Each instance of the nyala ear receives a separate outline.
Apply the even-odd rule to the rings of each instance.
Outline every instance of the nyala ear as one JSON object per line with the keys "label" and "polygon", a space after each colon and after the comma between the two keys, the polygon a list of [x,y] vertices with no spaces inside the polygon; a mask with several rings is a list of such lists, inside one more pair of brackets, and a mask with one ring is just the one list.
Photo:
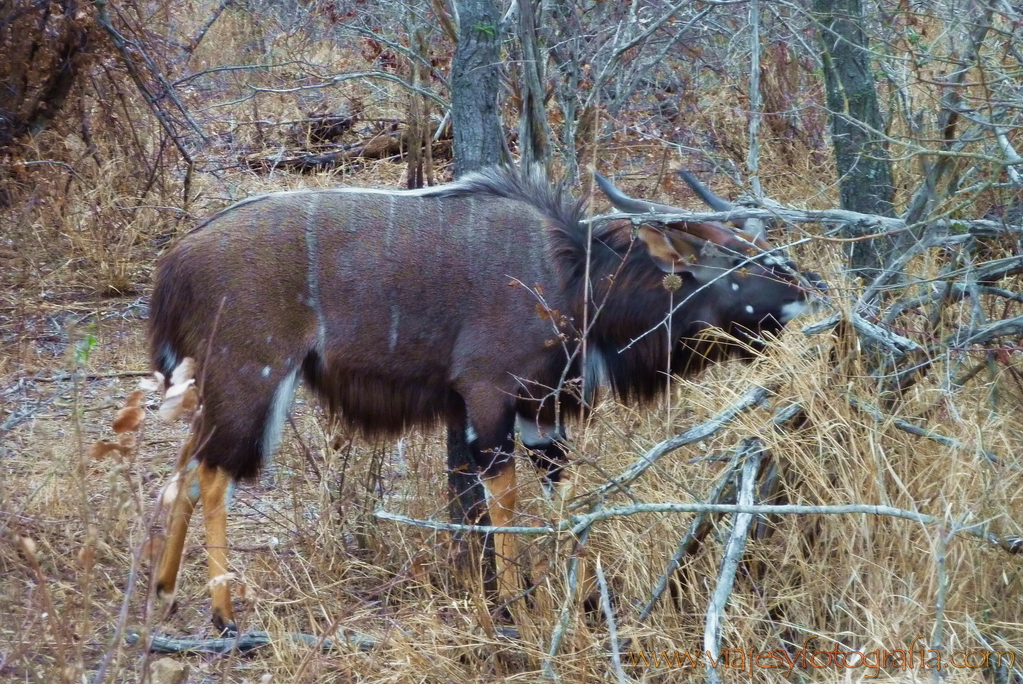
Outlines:
{"label": "nyala ear", "polygon": [[698,239],[682,233],[666,233],[648,226],[642,226],[637,230],[637,235],[651,257],[660,269],[668,273],[677,273],[687,270],[697,262],[701,245]]}

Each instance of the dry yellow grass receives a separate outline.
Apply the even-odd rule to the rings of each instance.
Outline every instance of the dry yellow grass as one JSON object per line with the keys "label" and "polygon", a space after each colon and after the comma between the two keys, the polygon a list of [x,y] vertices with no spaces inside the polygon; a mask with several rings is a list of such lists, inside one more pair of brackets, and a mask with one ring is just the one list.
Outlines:
{"label": "dry yellow grass", "polygon": [[[784,334],[770,355],[751,365],[729,363],[675,384],[660,405],[640,409],[603,402],[584,425],[573,427],[574,494],[583,496],[622,471],[655,443],[710,418],[756,383],[777,388],[766,404],[742,414],[715,436],[667,455],[623,493],[609,496],[604,506],[705,499],[743,438],[758,436],[779,468],[783,497],[793,504],[882,504],[936,516],[942,526],[870,515],[789,515],[772,522],[772,533],[749,541],[725,616],[721,642],[734,649],[795,652],[812,636],[820,649],[895,650],[940,634],[945,654],[986,649],[1023,653],[1023,573],[1017,558],[956,528],[985,521],[998,536],[1023,535],[1021,392],[1008,369],[1017,354],[1011,349],[959,389],[948,384],[984,357],[972,351],[941,360],[880,422],[849,399],[881,403],[860,355],[831,357],[851,341],[831,333],[805,337],[795,325]],[[139,681],[152,657],[113,637],[137,555],[142,557],[158,492],[168,478],[185,428],[155,421],[153,397],[131,456],[90,460],[86,454],[94,440],[113,437],[110,425],[139,378],[115,374],[145,369],[144,305],[155,255],[202,216],[252,192],[339,184],[400,186],[405,169],[390,162],[371,162],[356,175],[259,175],[241,168],[191,175],[188,202],[183,202],[184,169],[156,126],[138,97],[100,78],[80,104],[102,126],[87,144],[73,124],[39,135],[24,152],[13,209],[0,217],[0,401],[0,508],[0,680],[48,682],[91,676],[107,653],[112,654],[105,681]],[[302,397],[272,470],[240,491],[230,517],[231,563],[244,592],[238,617],[241,629],[269,631],[274,643],[248,656],[174,656],[192,665],[192,681],[389,682],[537,681],[564,601],[571,539],[530,538],[522,554],[538,585],[528,605],[514,606],[520,638],[495,636],[472,580],[458,575],[448,535],[373,518],[378,508],[419,518],[446,519],[443,434],[411,434],[403,442],[371,445],[347,435],[335,451],[317,409]],[[660,513],[618,517],[595,524],[583,555],[602,567],[614,596],[614,617],[628,681],[667,682],[702,676],[702,670],[640,661],[638,654],[702,652],[705,612],[717,578],[731,519],[724,516],[645,621],[637,618],[693,515]],[[180,583],[178,612],[164,621],[145,618],[148,562],[143,556],[135,589],[127,598],[127,626],[179,636],[209,634],[201,530],[192,529]],[[221,159],[262,146],[270,155],[284,133],[231,121],[301,118],[301,108],[284,96],[222,107],[207,125]],[[576,606],[553,666],[564,682],[614,681],[607,623]],[[828,162],[796,150],[803,166],[786,167],[785,154],[767,143],[762,168],[786,168],[764,182],[777,199],[828,207],[827,189],[808,177],[831,177]],[[248,54],[265,34],[249,15],[231,9],[213,28],[191,60],[194,71]],[[932,675],[923,669],[812,667],[790,675],[805,682],[920,681]],[[359,53],[281,32],[265,50],[345,67],[359,63]],[[838,303],[844,301],[839,245],[821,240],[799,248],[799,262],[823,272]],[[560,511],[543,497],[530,469],[522,467],[523,525],[550,524],[587,509]],[[298,633],[332,636],[340,629],[373,637],[375,649],[321,652],[286,635]],[[156,13],[148,29],[193,36],[202,20]],[[954,449],[901,431],[893,419],[916,421],[966,446]],[[772,428],[772,412],[792,401],[803,405],[807,419],[798,427]],[[971,315],[968,303],[949,305],[930,335],[940,338]],[[980,668],[951,668],[947,682],[1017,681]],[[744,121],[714,116],[717,140],[741,144]],[[245,95],[229,74],[216,76],[218,104]],[[627,135],[597,155],[608,164],[640,146]],[[403,101],[391,90],[374,104],[377,116],[401,115]],[[913,276],[932,277],[941,265],[930,255],[911,264]],[[654,150],[636,176],[656,174],[661,155]],[[368,89],[347,81],[338,97],[367,97]],[[753,681],[778,681],[778,673],[753,667]],[[287,71],[263,74],[269,87],[289,78]],[[726,671],[726,682],[750,679],[737,668]],[[206,101],[198,90],[187,97],[197,109]],[[981,448],[998,454],[998,464],[977,455]]]}
{"label": "dry yellow grass", "polygon": [[[530,679],[543,660],[564,591],[565,545],[534,544],[525,553],[552,561],[531,608],[519,610],[521,639],[512,643],[488,637],[477,603],[451,578],[450,551],[443,535],[372,519],[376,506],[424,519],[445,517],[442,441],[437,435],[412,436],[401,445],[355,446],[333,453],[315,410],[302,404],[295,423],[321,474],[316,478],[293,431],[271,470],[259,483],[241,489],[231,520],[232,563],[245,588],[242,629],[265,629],[278,638],[273,646],[245,659],[188,657],[197,672],[234,678],[272,673],[275,681],[456,681]],[[602,403],[587,426],[575,430],[577,493],[600,485],[654,442],[705,419],[753,383],[780,382],[770,405],[750,411],[708,441],[669,455],[630,489],[644,502],[685,502],[704,497],[740,438],[759,435],[783,469],[786,496],[794,504],[880,503],[936,515],[950,526],[989,519],[996,534],[1016,533],[1021,503],[1017,450],[1020,425],[1012,418],[988,414],[983,385],[944,402],[948,417],[934,426],[964,443],[996,450],[1008,463],[996,467],[966,450],[947,450],[850,409],[845,393],[857,390],[857,379],[838,382],[827,363],[828,338],[804,338],[793,330],[775,354],[751,366],[732,364],[676,385],[669,401],[647,412]],[[4,574],[2,642],[5,666],[15,673],[51,672],[62,648],[68,661],[90,669],[108,646],[134,553],[140,549],[158,488],[166,481],[181,429],[147,420],[138,452],[129,461],[87,461],[82,446],[101,436],[135,380],[89,380],[77,389],[66,383],[35,387],[42,397],[56,391],[52,406],[15,429],[6,445],[0,503],[8,533],[33,539],[44,582],[36,581],[24,552],[11,542],[0,557]],[[1019,567],[1014,557],[964,534],[942,541],[946,528],[863,515],[786,517],[773,535],[750,543],[727,613],[722,642],[735,648],[769,650],[816,635],[829,651],[836,641],[851,650],[902,649],[918,634],[930,642],[940,579],[937,558],[944,542],[948,592],[943,630],[947,650],[982,648],[981,637],[1000,651],[1020,643]],[[720,545],[711,539],[687,564],[684,582],[641,623],[635,619],[688,523],[689,515],[667,514],[624,517],[596,525],[585,554],[599,560],[614,591],[619,637],[646,651],[700,650],[704,614],[720,561]],[[606,628],[599,622],[577,613],[555,668],[566,681],[590,681],[610,674]],[[157,628],[173,635],[205,633],[207,605],[200,537],[193,535],[182,579],[179,612]],[[380,645],[370,653],[321,653],[286,640],[286,633],[318,633],[329,627],[371,635]],[[122,345],[128,368],[143,365],[136,323],[119,324],[95,331],[99,351]],[[771,431],[770,411],[792,400],[805,405],[810,422],[799,430]],[[527,478],[525,525],[560,519]],[[679,675],[673,667],[631,668],[626,648],[626,671],[641,681],[671,681]],[[129,648],[117,664],[116,679],[133,679],[141,654]],[[844,681],[850,673],[833,668],[803,674],[815,681]],[[142,588],[131,600],[129,625],[142,626]],[[51,600],[60,619],[54,625],[41,615]],[[964,669],[952,673],[953,681],[982,681]],[[110,367],[96,357],[86,364],[87,371]],[[923,397],[904,410],[907,415],[929,404]],[[81,566],[85,548],[92,548],[92,567]],[[611,497],[607,505],[629,503],[624,497]]]}

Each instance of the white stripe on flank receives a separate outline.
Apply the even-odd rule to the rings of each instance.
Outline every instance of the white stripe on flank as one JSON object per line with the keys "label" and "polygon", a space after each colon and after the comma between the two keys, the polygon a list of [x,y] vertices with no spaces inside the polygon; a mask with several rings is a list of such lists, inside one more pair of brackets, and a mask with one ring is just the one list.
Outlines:
{"label": "white stripe on flank", "polygon": [[584,401],[588,404],[592,402],[595,393],[598,387],[607,385],[609,381],[609,374],[605,359],[600,351],[591,345],[587,348],[586,353],[584,375]]}
{"label": "white stripe on flank", "polygon": [[296,368],[279,383],[275,391],[264,428],[262,443],[262,454],[268,461],[279,445],[283,430],[283,424],[289,412],[294,395],[297,379],[298,369]]}
{"label": "white stripe on flank", "polygon": [[398,332],[400,317],[400,312],[397,303],[391,303],[391,324],[389,334],[389,351],[394,353],[398,340]]}
{"label": "white stripe on flank", "polygon": [[317,320],[317,339],[316,344],[317,352],[322,356],[325,347],[326,329],[319,288],[319,253],[317,217],[316,211],[319,195],[313,195],[310,204],[306,209],[305,234],[307,245],[307,281],[308,299],[307,304],[312,308]]}

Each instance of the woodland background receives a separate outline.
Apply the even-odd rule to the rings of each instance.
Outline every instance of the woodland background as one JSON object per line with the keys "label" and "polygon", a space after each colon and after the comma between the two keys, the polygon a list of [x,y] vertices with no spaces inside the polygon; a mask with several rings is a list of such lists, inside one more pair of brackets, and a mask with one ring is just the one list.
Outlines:
{"label": "woodland background", "polygon": [[[1023,681],[1023,612],[1020,340],[1023,335],[1021,169],[1023,7],[1005,0],[791,1],[434,0],[178,1],[5,0],[0,18],[0,681],[171,681],[183,663],[192,682],[676,681],[681,678],[778,681],[770,670],[655,664],[652,654],[740,649],[797,654],[808,638],[817,651],[933,648],[947,660],[959,652],[1014,653],[1015,660],[972,655],[969,668],[929,669],[890,660],[886,668],[796,667],[791,681]],[[524,525],[548,525],[604,507],[624,509],[587,527],[582,550],[568,535],[530,537],[525,553],[536,586],[529,605],[515,608],[516,638],[496,628],[448,533],[375,517],[376,510],[445,521],[444,434],[427,433],[382,445],[327,431],[316,407],[301,399],[275,466],[258,483],[241,488],[230,519],[242,630],[265,630],[273,644],[250,653],[154,655],[143,647],[153,635],[203,638],[210,632],[201,536],[191,536],[175,614],[166,619],[145,611],[155,505],[186,429],[155,420],[156,396],[146,399],[147,419],[138,431],[115,438],[110,423],[147,369],[144,321],[155,260],[199,219],[252,193],[300,187],[424,185],[506,158],[541,163],[601,212],[587,167],[594,166],[634,196],[703,211],[673,170],[687,167],[725,197],[750,197],[748,214],[769,220],[772,239],[829,282],[829,300],[816,315],[791,324],[770,354],[750,365],[728,363],[674,384],[660,405],[639,409],[604,400],[573,434],[576,508],[556,511],[523,467]],[[809,506],[886,506],[869,514],[824,508],[760,516],[671,510],[671,505],[736,501]],[[587,614],[574,590],[571,558],[581,555],[601,569],[611,601]],[[325,650],[287,635],[337,638],[340,629],[369,643]],[[614,478],[629,489],[601,488]]]}

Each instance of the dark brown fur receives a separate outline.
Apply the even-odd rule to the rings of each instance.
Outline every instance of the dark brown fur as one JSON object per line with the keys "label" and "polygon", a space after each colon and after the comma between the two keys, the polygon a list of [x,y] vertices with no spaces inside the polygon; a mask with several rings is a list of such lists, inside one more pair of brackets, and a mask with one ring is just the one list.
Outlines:
{"label": "dark brown fur", "polygon": [[[671,372],[689,373],[744,347],[696,341],[701,331],[715,326],[741,338],[781,330],[772,308],[804,297],[786,273],[751,261],[745,275],[729,274],[707,284],[680,270],[683,287],[672,295],[662,286],[664,275],[626,221],[595,227],[590,245],[592,301],[584,300],[588,234],[579,208],[543,179],[509,169],[494,169],[424,195],[319,191],[272,194],[238,203],[191,233],[159,263],[150,316],[151,350],[155,367],[166,375],[186,355],[197,359],[204,406],[196,458],[242,479],[256,474],[274,440],[267,438],[267,422],[280,420],[288,404],[286,379],[297,372],[333,413],[370,435],[396,434],[412,426],[471,423],[482,452],[501,455],[481,456],[481,470],[507,458],[514,414],[536,417],[541,397],[547,399],[541,423],[552,419],[552,393],[564,379],[583,375],[576,351],[584,318],[595,319],[587,343],[603,357],[611,387],[624,400],[649,400],[665,387],[669,345],[664,320],[671,306],[688,299],[671,317]],[[562,392],[563,411],[578,410],[579,400]],[[755,317],[742,312],[750,301],[757,301]]]}

